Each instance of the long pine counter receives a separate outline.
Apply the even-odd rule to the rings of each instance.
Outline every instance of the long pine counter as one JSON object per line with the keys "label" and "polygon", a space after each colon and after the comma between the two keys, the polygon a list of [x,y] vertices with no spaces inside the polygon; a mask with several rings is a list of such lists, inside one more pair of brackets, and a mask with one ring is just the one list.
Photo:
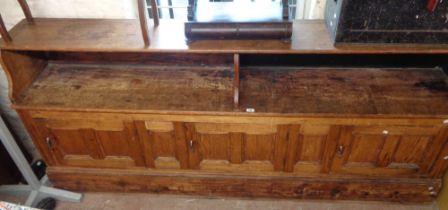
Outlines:
{"label": "long pine counter", "polygon": [[145,46],[137,20],[71,19],[49,19],[35,18],[33,23],[22,21],[10,31],[12,42],[0,42],[2,63],[9,80],[11,100],[48,165],[47,173],[55,186],[78,191],[109,191],[195,194],[211,196],[231,196],[318,199],[352,199],[415,202],[431,201],[443,186],[441,179],[448,166],[448,50],[447,46],[409,45],[359,45],[333,46],[323,21],[294,21],[292,41],[272,40],[207,40],[188,42],[183,34],[183,22],[161,21],[159,27],[149,26],[150,46]]}

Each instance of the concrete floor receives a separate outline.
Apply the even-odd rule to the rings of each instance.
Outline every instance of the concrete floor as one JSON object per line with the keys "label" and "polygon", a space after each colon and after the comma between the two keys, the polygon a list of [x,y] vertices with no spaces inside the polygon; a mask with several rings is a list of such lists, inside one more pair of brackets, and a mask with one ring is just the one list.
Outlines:
{"label": "concrete floor", "polygon": [[[58,202],[57,209],[60,210],[125,210],[183,210],[237,210],[346,210],[350,209],[363,210],[438,210],[436,203],[416,204],[405,204],[382,202],[341,201],[314,201],[292,200],[264,199],[248,199],[226,198],[209,198],[197,196],[163,195],[134,193],[86,193],[81,203]],[[20,199],[16,197],[5,196],[0,195],[0,200],[2,200],[20,203]]]}

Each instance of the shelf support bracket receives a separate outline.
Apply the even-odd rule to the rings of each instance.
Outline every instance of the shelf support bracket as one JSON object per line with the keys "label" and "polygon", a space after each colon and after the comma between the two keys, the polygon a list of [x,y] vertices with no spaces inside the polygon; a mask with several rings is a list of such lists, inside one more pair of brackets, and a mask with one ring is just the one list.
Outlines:
{"label": "shelf support bracket", "polygon": [[26,0],[18,0],[18,2],[20,5],[25,16],[27,21],[30,23],[34,22],[34,20],[30,9],[28,5]]}
{"label": "shelf support bracket", "polygon": [[3,39],[6,43],[8,43],[12,41],[12,39],[7,30],[2,17],[0,13],[0,33]]}
{"label": "shelf support bracket", "polygon": [[151,3],[151,9],[153,17],[154,25],[155,27],[159,25],[159,20],[158,7],[156,1],[157,0],[152,0],[150,1]]}
{"label": "shelf support bracket", "polygon": [[137,0],[138,2],[138,12],[142,34],[145,45],[145,46],[149,46],[150,45],[150,41],[148,28],[147,19],[147,11],[146,0]]}

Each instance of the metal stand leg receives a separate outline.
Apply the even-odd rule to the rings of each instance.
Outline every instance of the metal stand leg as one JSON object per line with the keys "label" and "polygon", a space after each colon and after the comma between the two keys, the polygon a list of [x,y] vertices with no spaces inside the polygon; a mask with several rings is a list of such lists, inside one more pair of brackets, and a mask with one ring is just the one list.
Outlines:
{"label": "metal stand leg", "polygon": [[25,205],[30,206],[34,206],[42,199],[46,197],[51,197],[58,200],[73,202],[80,202],[83,194],[75,193],[71,192],[50,187],[47,176],[45,176],[39,181],[35,175],[26,159],[10,133],[3,120],[0,117],[0,140],[3,144],[25,179],[29,185],[12,185],[0,186],[0,192],[13,193],[17,193],[25,191],[30,193]]}

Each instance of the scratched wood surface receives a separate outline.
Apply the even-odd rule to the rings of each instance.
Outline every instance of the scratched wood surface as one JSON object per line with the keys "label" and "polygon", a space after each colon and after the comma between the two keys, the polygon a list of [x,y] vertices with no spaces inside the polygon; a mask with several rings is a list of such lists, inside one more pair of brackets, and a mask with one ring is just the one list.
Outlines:
{"label": "scratched wood surface", "polygon": [[[448,115],[448,90],[447,77],[441,69],[407,69],[347,68],[343,69],[337,68],[259,67],[245,67],[241,70],[240,105],[239,111],[245,112],[246,108],[254,108],[257,113],[332,114],[408,115],[424,115],[429,116]],[[229,67],[178,67],[131,65],[108,65],[51,63],[31,86],[17,101],[16,106],[49,108],[95,109],[203,111],[230,112],[235,111],[233,102],[233,70]]]}
{"label": "scratched wood surface", "polygon": [[448,53],[448,47],[441,45],[380,45],[358,46],[351,45],[334,47],[324,22],[320,20],[310,21],[295,21],[293,25],[293,34],[290,42],[278,40],[205,40],[188,43],[185,39],[183,21],[161,20],[158,27],[154,27],[153,23],[149,23],[149,33],[151,45],[147,48],[142,39],[139,21],[131,19],[127,20],[95,19],[55,19],[35,18],[33,23],[22,21],[9,32],[14,42],[7,44],[0,40],[0,49],[34,50],[79,51],[177,51],[200,52],[217,52],[242,53],[246,52],[259,53],[377,53]]}
{"label": "scratched wood surface", "polygon": [[230,67],[174,67],[135,65],[90,65],[68,64],[50,64],[15,104],[42,107],[60,107],[106,109],[137,109],[160,110],[201,110],[205,111],[228,110],[233,109],[233,73]]}
{"label": "scratched wood surface", "polygon": [[406,180],[390,179],[380,181],[376,179],[354,179],[349,177],[341,178],[324,179],[320,177],[302,177],[298,176],[287,178],[279,176],[242,176],[230,175],[222,173],[211,173],[207,174],[195,172],[189,173],[178,173],[174,172],[156,173],[151,170],[137,170],[125,172],[117,170],[105,169],[67,168],[49,167],[48,173],[51,180],[58,187],[79,191],[104,192],[141,192],[202,195],[209,196],[223,196],[255,198],[259,197],[264,198],[314,199],[361,200],[379,200],[401,202],[429,202],[435,197],[427,191],[428,186],[434,186],[433,189],[440,189],[441,184],[439,180]]}
{"label": "scratched wood surface", "polygon": [[241,68],[240,109],[254,108],[256,112],[289,113],[328,113],[351,114],[365,114],[444,115],[448,114],[448,91],[447,76],[439,69],[394,69],[362,68],[308,68],[250,67]]}

